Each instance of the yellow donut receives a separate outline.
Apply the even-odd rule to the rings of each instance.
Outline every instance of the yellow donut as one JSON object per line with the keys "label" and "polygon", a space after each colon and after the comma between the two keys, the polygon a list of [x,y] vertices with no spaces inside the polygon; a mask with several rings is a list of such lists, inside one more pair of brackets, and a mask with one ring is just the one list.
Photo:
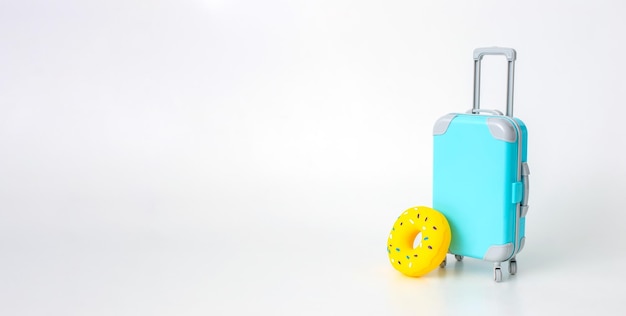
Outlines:
{"label": "yellow donut", "polygon": [[[431,208],[423,206],[409,208],[401,214],[396,221],[388,237],[387,250],[391,264],[395,269],[408,276],[416,277],[424,275],[439,266],[446,256],[451,240],[451,231],[448,222],[443,214]],[[421,240],[416,242],[415,238],[421,233]],[[417,246],[413,248],[414,243],[417,242]]]}

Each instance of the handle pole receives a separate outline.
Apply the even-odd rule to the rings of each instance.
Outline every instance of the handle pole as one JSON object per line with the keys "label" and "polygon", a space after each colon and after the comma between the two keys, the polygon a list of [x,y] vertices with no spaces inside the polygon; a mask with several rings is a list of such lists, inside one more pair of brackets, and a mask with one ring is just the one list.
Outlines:
{"label": "handle pole", "polygon": [[512,117],[513,115],[514,70],[514,65],[516,58],[516,51],[511,48],[490,47],[486,48],[478,48],[474,50],[474,84],[473,113],[480,108],[480,89],[481,67],[481,62],[484,55],[503,55],[507,58],[508,64],[507,86],[506,115]]}
{"label": "handle pole", "polygon": [[507,104],[506,115],[512,117],[513,117],[513,107],[514,85],[514,61],[508,61],[508,69],[507,90]]}
{"label": "handle pole", "polygon": [[481,65],[480,60],[475,60],[474,63],[474,91],[473,110],[478,110],[480,107],[480,89],[481,69]]}

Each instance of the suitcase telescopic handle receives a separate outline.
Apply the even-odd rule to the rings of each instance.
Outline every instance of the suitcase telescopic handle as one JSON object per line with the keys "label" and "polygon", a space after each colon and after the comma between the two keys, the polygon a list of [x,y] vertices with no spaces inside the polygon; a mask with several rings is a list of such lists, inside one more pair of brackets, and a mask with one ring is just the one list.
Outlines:
{"label": "suitcase telescopic handle", "polygon": [[474,50],[474,96],[472,113],[477,113],[480,108],[480,88],[481,66],[482,58],[486,55],[503,55],[507,58],[508,64],[507,95],[506,115],[512,117],[513,117],[513,96],[514,74],[514,65],[516,58],[516,52],[513,48],[495,47],[487,47],[485,48],[478,48]]}

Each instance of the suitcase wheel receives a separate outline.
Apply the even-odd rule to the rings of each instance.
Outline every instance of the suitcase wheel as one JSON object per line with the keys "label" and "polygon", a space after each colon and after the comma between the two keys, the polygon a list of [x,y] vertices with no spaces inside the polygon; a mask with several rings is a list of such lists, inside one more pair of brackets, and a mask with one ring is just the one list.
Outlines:
{"label": "suitcase wheel", "polygon": [[494,267],[494,278],[495,282],[501,282],[502,278],[502,272],[500,267],[496,267],[495,269]]}
{"label": "suitcase wheel", "polygon": [[441,267],[439,268],[445,268],[447,264],[447,257],[444,257],[443,261],[441,262],[439,266]]}
{"label": "suitcase wheel", "polygon": [[465,256],[459,255],[454,255],[456,260],[458,261],[462,261],[464,257]]}
{"label": "suitcase wheel", "polygon": [[501,263],[499,262],[494,262],[494,281],[497,282],[501,282],[502,278]]}
{"label": "suitcase wheel", "polygon": [[515,275],[517,272],[517,263],[515,258],[512,258],[509,262],[509,272],[511,275]]}

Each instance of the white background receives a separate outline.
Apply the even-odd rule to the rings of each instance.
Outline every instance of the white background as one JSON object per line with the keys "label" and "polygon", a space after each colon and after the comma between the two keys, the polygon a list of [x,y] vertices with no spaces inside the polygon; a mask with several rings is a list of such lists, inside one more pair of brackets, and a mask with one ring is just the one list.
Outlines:
{"label": "white background", "polygon": [[[626,280],[623,223],[626,167],[623,159],[626,74],[626,5],[621,1],[230,1],[226,0],[148,1],[5,1],[0,2],[0,315],[214,315],[237,314],[315,315],[488,314],[620,314],[623,310],[620,292]],[[384,246],[393,221],[406,207],[431,204],[432,124],[440,116],[472,107],[472,49],[495,45],[517,48],[515,114],[529,126],[529,161],[532,173],[526,249],[519,256],[519,274],[494,284],[490,264],[470,259],[419,278],[405,278],[390,266]],[[504,58],[485,59],[483,107],[504,109]]]}

